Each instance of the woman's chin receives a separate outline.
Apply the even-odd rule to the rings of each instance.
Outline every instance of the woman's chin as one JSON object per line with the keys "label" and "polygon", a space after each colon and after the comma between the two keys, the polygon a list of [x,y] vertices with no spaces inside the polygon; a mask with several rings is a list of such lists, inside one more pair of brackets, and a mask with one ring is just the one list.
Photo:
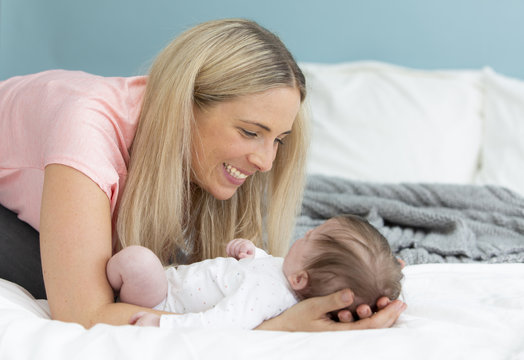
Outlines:
{"label": "woman's chin", "polygon": [[226,185],[218,183],[210,186],[210,185],[205,183],[193,181],[192,183],[197,186],[203,191],[208,193],[218,200],[227,200],[234,196],[239,187],[232,184],[225,183]]}
{"label": "woman's chin", "polygon": [[216,189],[208,192],[216,199],[219,200],[228,200],[233,197],[236,192],[237,188],[233,189]]}

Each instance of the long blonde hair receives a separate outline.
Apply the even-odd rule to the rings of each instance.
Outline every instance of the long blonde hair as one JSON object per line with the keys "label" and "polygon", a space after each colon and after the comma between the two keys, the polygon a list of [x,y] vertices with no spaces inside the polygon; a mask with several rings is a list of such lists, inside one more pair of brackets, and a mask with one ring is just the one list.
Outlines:
{"label": "long blonde hair", "polygon": [[290,53],[276,36],[252,21],[236,19],[206,22],[185,32],[168,45],[159,55],[153,64],[149,74],[137,131],[132,147],[127,181],[118,210],[117,231],[121,247],[138,244],[148,247],[158,255],[164,264],[189,262],[224,255],[224,244],[236,237],[247,238],[276,255],[283,255],[287,250],[302,197],[308,134],[303,107],[299,112],[284,146],[279,149],[271,171],[250,176],[231,199],[220,201],[191,183],[191,139],[194,127],[193,105],[203,108],[221,102],[279,87],[293,87],[300,91],[302,104],[306,94],[304,77]]}

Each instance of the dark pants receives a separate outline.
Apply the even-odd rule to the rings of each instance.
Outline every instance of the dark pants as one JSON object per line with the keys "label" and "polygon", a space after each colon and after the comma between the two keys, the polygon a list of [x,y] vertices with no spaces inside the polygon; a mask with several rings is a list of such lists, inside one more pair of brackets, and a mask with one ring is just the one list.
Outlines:
{"label": "dark pants", "polygon": [[39,236],[38,232],[26,223],[18,219],[16,214],[0,205],[0,277],[20,285],[30,292],[36,299],[45,299],[46,295],[44,285],[40,257]]}

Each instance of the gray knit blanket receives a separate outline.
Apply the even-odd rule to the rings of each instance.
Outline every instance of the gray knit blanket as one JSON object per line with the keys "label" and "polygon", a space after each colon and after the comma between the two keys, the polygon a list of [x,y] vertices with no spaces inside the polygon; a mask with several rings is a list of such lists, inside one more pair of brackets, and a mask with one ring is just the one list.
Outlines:
{"label": "gray knit blanket", "polygon": [[394,253],[409,264],[456,262],[485,262],[490,263],[513,262],[524,262],[524,197],[502,187],[489,186],[427,184],[383,184],[352,181],[338,178],[314,175],[309,177],[304,197],[301,216],[297,220],[295,239],[301,237],[308,230],[337,214],[348,213],[363,216],[382,233],[388,240]]}

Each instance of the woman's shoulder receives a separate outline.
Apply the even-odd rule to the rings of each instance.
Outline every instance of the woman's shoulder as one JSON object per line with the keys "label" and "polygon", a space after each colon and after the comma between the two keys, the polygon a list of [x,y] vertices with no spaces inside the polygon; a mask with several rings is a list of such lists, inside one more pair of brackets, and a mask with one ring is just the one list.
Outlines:
{"label": "woman's shoulder", "polygon": [[49,70],[27,75],[16,76],[0,82],[0,87],[12,93],[23,92],[27,95],[32,93],[41,97],[50,96],[58,96],[63,99],[69,96],[78,98],[87,97],[101,97],[110,100],[111,98],[131,95],[135,93],[140,93],[144,90],[146,83],[146,76],[122,77],[110,77],[93,74],[82,71],[56,69],[58,70]]}
{"label": "woman's shoulder", "polygon": [[[58,130],[57,136],[61,137],[65,133],[80,133],[97,128],[103,131],[103,138],[115,139],[115,142],[122,142],[122,148],[129,147],[135,132],[146,83],[146,76],[128,77],[108,77],[87,73],[82,71],[60,70],[50,70],[37,73],[14,77],[0,83],[0,115],[6,119],[11,119],[12,126],[19,126],[30,128],[40,128],[40,132],[52,136],[52,130]],[[81,137],[88,134],[78,134]]]}

